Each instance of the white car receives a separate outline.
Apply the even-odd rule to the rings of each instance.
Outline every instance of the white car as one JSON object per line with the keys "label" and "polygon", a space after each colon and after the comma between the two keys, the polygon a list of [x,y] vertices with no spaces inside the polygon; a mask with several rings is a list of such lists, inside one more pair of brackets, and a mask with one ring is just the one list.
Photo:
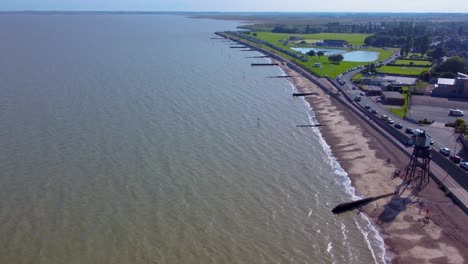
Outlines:
{"label": "white car", "polygon": [[394,121],[393,120],[389,118],[387,121],[388,124],[394,124]]}
{"label": "white car", "polygon": [[445,147],[444,148],[440,148],[440,153],[446,156],[449,156],[451,152],[451,150]]}

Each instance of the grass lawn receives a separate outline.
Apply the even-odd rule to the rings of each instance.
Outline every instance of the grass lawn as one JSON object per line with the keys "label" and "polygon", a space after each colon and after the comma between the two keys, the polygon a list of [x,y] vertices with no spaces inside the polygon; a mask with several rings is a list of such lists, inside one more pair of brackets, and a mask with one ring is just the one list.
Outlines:
{"label": "grass lawn", "polygon": [[429,67],[413,67],[387,66],[383,66],[379,68],[377,68],[377,71],[381,73],[392,74],[408,75],[415,76],[419,76],[422,72],[427,71],[431,68]]}
{"label": "grass lawn", "polygon": [[309,39],[310,40],[323,40],[327,39],[340,40],[344,40],[348,41],[351,45],[358,46],[363,45],[365,38],[372,34],[362,34],[340,33],[328,33],[306,34],[295,34],[283,33],[261,32],[257,32],[257,38],[264,40],[276,45],[281,46],[283,45],[279,43],[279,40],[289,39],[290,36],[296,36],[304,38],[305,40]]}
{"label": "grass lawn", "polygon": [[429,61],[410,60],[398,60],[394,63],[397,64],[401,64],[410,65],[410,64],[412,61],[414,65],[431,66],[432,63]]}
{"label": "grass lawn", "polygon": [[402,94],[405,99],[405,104],[400,108],[387,108],[387,110],[388,110],[394,114],[401,118],[404,118],[407,112],[408,104],[408,94]]}
{"label": "grass lawn", "polygon": [[[302,65],[318,76],[324,77],[327,76],[331,78],[335,78],[340,74],[349,69],[359,66],[369,64],[369,62],[349,62],[343,61],[338,64],[329,63],[328,57],[324,56],[320,57],[316,56],[307,56],[308,61],[304,62],[296,60],[290,56],[272,48],[262,44],[263,45],[256,44],[248,41],[251,45],[257,46],[270,51],[290,61],[294,60],[298,64]],[[332,33],[310,34],[287,34],[264,32],[257,32],[257,38],[269,42],[277,47],[293,51],[290,46],[284,45],[278,40],[280,40],[288,38],[293,35],[298,36],[304,36],[316,38],[323,38],[334,37],[334,39],[343,39],[344,36],[350,41],[363,41],[368,34],[352,34],[338,33],[334,34]],[[393,49],[367,48],[369,49],[360,49],[364,51],[374,51],[379,52],[379,60],[385,59],[392,55],[397,50]],[[320,63],[322,67],[314,67],[314,63]]]}
{"label": "grass lawn", "polygon": [[357,74],[352,77],[352,81],[358,81],[362,79],[363,78],[363,74],[361,73],[359,73]]}

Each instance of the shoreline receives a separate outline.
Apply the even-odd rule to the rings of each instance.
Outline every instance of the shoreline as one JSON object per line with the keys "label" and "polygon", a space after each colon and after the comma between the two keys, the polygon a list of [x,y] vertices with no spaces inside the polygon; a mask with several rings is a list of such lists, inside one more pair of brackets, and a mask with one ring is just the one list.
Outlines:
{"label": "shoreline", "polygon": [[[438,189],[432,180],[418,195],[409,197],[414,189],[410,187],[399,198],[386,198],[365,206],[363,210],[383,240],[385,249],[385,260],[395,263],[464,263],[468,256],[467,252],[468,246],[467,228],[462,228],[467,217],[457,206]],[[408,157],[391,144],[376,131],[335,99],[327,94],[320,88],[285,65],[279,64],[284,74],[297,76],[290,79],[290,83],[300,92],[317,92],[319,96],[308,96],[303,99],[309,104],[315,114],[314,118],[321,124],[335,124],[331,126],[325,126],[318,128],[323,139],[330,148],[333,155],[341,167],[347,174],[355,191],[355,195],[367,197],[394,191],[402,182],[401,178],[392,176],[397,169],[403,171],[409,161]],[[427,224],[418,221],[426,215],[424,210],[428,210],[431,221]],[[444,204],[446,208],[440,207],[436,204]],[[421,201],[424,205],[422,209],[419,205]],[[452,221],[446,221],[450,215]]]}

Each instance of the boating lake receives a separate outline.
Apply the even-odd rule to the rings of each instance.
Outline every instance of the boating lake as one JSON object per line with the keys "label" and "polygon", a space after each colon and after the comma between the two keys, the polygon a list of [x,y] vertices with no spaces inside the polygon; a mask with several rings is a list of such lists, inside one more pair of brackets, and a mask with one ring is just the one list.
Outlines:
{"label": "boating lake", "polygon": [[301,53],[305,54],[311,50],[313,50],[317,52],[319,51],[323,51],[326,56],[332,55],[339,54],[343,55],[344,58],[343,61],[356,62],[371,62],[375,61],[379,58],[379,54],[378,52],[370,51],[351,51],[349,52],[345,50],[336,49],[322,48],[292,48],[292,49]]}

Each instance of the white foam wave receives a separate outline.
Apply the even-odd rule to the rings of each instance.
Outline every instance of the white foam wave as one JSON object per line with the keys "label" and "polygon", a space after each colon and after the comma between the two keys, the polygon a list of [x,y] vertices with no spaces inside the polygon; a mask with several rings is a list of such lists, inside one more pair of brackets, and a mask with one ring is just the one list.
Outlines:
{"label": "white foam wave", "polygon": [[[365,229],[369,230],[371,234],[371,239],[369,236],[369,232],[365,231],[358,222],[356,222],[357,226],[365,238],[366,243],[374,259],[375,263],[387,263],[391,262],[386,257],[386,251],[384,241],[377,229],[369,217],[364,214],[360,214],[366,225]],[[346,192],[351,195],[353,200],[360,199],[361,197],[357,195],[355,189],[352,185],[352,183],[346,171],[341,166],[333,154],[331,148],[324,139],[318,127],[311,128],[319,138],[319,142],[327,156],[334,173],[338,175],[342,180],[341,184],[345,187]],[[307,113],[311,124],[315,124],[318,123],[311,105],[303,97],[302,99],[308,110]],[[298,91],[294,84],[288,80],[288,82],[291,86],[294,92]],[[285,73],[279,66],[278,68],[285,74]],[[375,252],[375,247],[379,253]],[[370,240],[373,239],[374,243]],[[371,245],[374,244],[374,247]]]}

